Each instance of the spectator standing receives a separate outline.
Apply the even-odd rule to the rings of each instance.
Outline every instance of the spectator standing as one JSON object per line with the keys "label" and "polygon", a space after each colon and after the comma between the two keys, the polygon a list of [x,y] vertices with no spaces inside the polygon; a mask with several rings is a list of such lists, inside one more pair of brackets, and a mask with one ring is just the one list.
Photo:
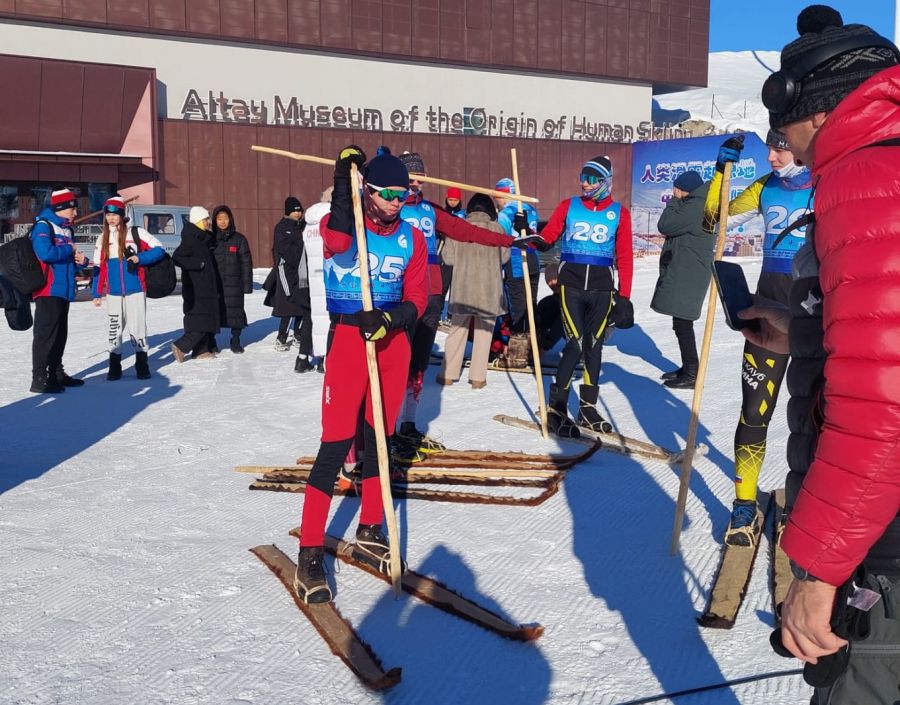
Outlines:
{"label": "spectator standing", "polygon": [[135,353],[135,370],[139,379],[149,379],[151,374],[149,369],[146,312],[146,282],[145,267],[161,260],[166,253],[159,241],[144,229],[136,226],[128,227],[124,200],[118,195],[105,201],[103,231],[96,244],[94,254],[93,304],[98,308],[105,296],[107,301],[109,354],[109,368],[106,380],[115,381],[122,377],[121,355],[124,330],[128,330]]}
{"label": "spectator standing", "polygon": [[75,250],[71,220],[77,215],[77,198],[68,188],[59,188],[51,193],[50,205],[42,210],[38,216],[31,234],[32,245],[36,256],[40,261],[46,277],[45,285],[32,294],[35,304],[32,353],[33,367],[31,393],[61,393],[68,387],[82,386],[85,381],[69,376],[64,370],[62,361],[68,336],[68,318],[70,302],[74,300],[76,291],[75,273],[89,265],[86,257]]}
{"label": "spectator standing", "polygon": [[195,206],[190,209],[189,222],[183,227],[181,242],[173,255],[173,261],[182,269],[182,289],[184,320],[184,335],[172,344],[172,352],[178,362],[183,362],[187,354],[191,353],[193,359],[207,359],[215,357],[215,335],[220,328],[219,307],[220,294],[214,256],[215,239],[211,231],[209,212],[203,206]]}
{"label": "spectator standing", "polygon": [[[449,310],[452,322],[446,345],[442,369],[436,380],[440,384],[451,385],[459,378],[470,327],[474,327],[472,354],[469,372],[469,384],[476,390],[486,386],[486,375],[492,335],[497,316],[503,312],[503,298],[501,269],[510,256],[509,248],[500,248],[446,239],[443,248],[444,262],[452,266],[461,285],[451,291]],[[470,200],[467,207],[467,221],[476,226],[502,234],[503,229],[496,221],[496,210],[490,197],[477,193]]]}
{"label": "spectator standing", "polygon": [[303,233],[306,226],[303,206],[297,197],[289,196],[285,201],[284,216],[275,228],[273,247],[273,261],[277,272],[273,311],[272,315],[281,318],[276,341],[276,350],[289,351],[293,341],[288,339],[288,333],[293,319],[293,338],[298,342],[298,355],[294,371],[303,372],[313,368],[310,359],[312,352],[312,329],[308,268],[304,246]]}
{"label": "spectator standing", "polygon": [[212,220],[215,241],[214,252],[219,280],[220,304],[219,308],[220,322],[231,329],[230,349],[233,353],[238,354],[245,352],[240,339],[241,332],[248,324],[244,303],[244,295],[252,293],[253,287],[253,264],[249,245],[246,237],[235,229],[233,214],[228,206],[222,204],[213,210]]}
{"label": "spectator standing", "polygon": [[716,238],[704,229],[704,207],[709,186],[696,171],[686,171],[675,180],[672,195],[658,221],[657,229],[666,238],[660,255],[659,276],[650,306],[656,312],[672,317],[674,331],[679,346],[682,364],[678,370],[663,375],[665,386],[678,389],[694,389],[699,363],[693,324],[700,316],[704,298],[709,287]]}

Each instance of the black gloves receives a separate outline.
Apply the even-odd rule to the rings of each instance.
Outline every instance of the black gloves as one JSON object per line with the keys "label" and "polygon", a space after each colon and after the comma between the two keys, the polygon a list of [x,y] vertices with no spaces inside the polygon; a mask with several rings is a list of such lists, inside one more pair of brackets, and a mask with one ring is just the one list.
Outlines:
{"label": "black gloves", "polygon": [[526,233],[530,232],[527,217],[524,212],[516,212],[516,213],[513,219],[513,229],[518,237],[524,230]]}
{"label": "black gloves", "polygon": [[127,261],[126,264],[126,268],[129,273],[133,274],[137,266],[135,263],[130,261],[130,258],[137,254],[131,246],[127,246],[124,252],[125,257]]}
{"label": "black gloves", "polygon": [[517,238],[510,245],[511,247],[521,249],[528,249],[532,246],[541,251],[546,251],[550,246],[538,235],[529,235],[529,236]]}
{"label": "black gloves", "polygon": [[720,148],[717,157],[716,168],[718,172],[723,172],[725,163],[739,161],[744,144],[744,135],[738,135],[730,138],[723,143]]}
{"label": "black gloves", "polygon": [[363,150],[359,147],[355,145],[349,145],[341,150],[335,163],[335,177],[346,177],[350,175],[351,171],[351,165],[355,163],[360,170],[366,161],[366,156]]}
{"label": "black gloves", "polygon": [[360,333],[364,340],[373,342],[379,340],[384,337],[391,328],[392,319],[389,313],[376,308],[369,311],[361,310],[357,311],[355,315],[358,325]]}
{"label": "black gloves", "polygon": [[353,212],[350,178],[351,166],[355,162],[360,169],[366,161],[366,156],[362,149],[355,145],[349,145],[341,150],[335,162],[334,183],[328,227],[334,231],[341,232],[351,237],[355,236],[355,224]]}
{"label": "black gloves", "polygon": [[634,323],[634,313],[633,306],[629,298],[616,293],[615,298],[615,303],[610,318],[615,327],[621,329],[627,329],[633,327]]}

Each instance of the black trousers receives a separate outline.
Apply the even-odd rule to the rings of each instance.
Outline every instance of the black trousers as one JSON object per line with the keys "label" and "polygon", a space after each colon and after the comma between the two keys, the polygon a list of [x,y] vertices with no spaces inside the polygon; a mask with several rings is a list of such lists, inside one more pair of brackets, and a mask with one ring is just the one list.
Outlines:
{"label": "black trousers", "polygon": [[210,332],[191,331],[185,333],[173,343],[177,348],[185,353],[191,352],[194,357],[207,352],[212,352],[216,350],[215,334]]}
{"label": "black trousers", "polygon": [[52,372],[58,370],[62,365],[62,360],[67,340],[68,328],[68,318],[70,303],[67,299],[50,296],[37,297],[35,303],[32,354],[34,376],[43,375],[48,369]]}
{"label": "black trousers", "polygon": [[693,321],[676,317],[673,317],[673,327],[679,346],[683,368],[692,369],[696,370],[699,366],[699,362],[693,325]]}
{"label": "black trousers", "polygon": [[556,381],[557,386],[560,390],[569,388],[579,357],[584,360],[584,383],[590,386],[597,384],[602,360],[602,339],[613,304],[613,291],[582,290],[561,286],[559,290],[560,296],[560,309],[567,342],[559,366]]}
{"label": "black trousers", "polygon": [[411,345],[410,378],[427,369],[430,359],[431,352],[435,339],[441,311],[443,304],[443,294],[428,295],[426,308],[422,316],[416,323]]}
{"label": "black trousers", "polygon": [[[505,281],[512,333],[522,333],[528,331],[527,298],[524,278],[516,278],[511,275],[511,270],[507,264],[505,270],[507,272]],[[532,302],[533,307],[537,307],[537,295],[541,272],[529,270],[529,279],[531,284]],[[520,256],[515,253],[511,256]]]}
{"label": "black trousers", "polygon": [[294,336],[298,342],[298,353],[302,355],[312,355],[312,323],[311,306],[305,303],[300,305],[303,312],[301,316],[280,318],[278,333],[279,340],[286,340],[287,334],[293,319],[293,328]]}

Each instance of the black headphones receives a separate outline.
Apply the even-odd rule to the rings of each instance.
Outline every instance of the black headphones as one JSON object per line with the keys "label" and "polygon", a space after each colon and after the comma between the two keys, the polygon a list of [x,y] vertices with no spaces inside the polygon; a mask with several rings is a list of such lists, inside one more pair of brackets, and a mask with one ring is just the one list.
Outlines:
{"label": "black headphones", "polygon": [[847,37],[822,46],[802,56],[795,62],[770,75],[764,83],[762,90],[762,102],[769,111],[778,114],[784,114],[796,104],[800,96],[800,81],[819,66],[842,54],[862,48],[887,48],[891,50],[900,64],[900,52],[892,42],[880,35],[866,34]]}

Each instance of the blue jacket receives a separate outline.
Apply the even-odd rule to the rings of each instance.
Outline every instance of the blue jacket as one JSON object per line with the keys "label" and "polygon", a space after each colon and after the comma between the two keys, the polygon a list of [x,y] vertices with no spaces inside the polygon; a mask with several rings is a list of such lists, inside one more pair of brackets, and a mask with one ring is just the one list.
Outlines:
{"label": "blue jacket", "polygon": [[[499,211],[497,221],[506,233],[515,237],[520,237],[520,233],[513,231],[513,221],[518,209],[515,201],[510,201],[503,209]],[[529,227],[529,233],[537,233],[538,227],[538,214],[535,208],[530,204],[524,203],[523,208]],[[523,273],[521,259],[521,255],[513,252],[507,266],[514,278],[523,278]],[[540,270],[539,260],[537,254],[534,250],[530,249],[526,251],[528,259],[529,271],[532,275]]]}
{"label": "blue jacket", "polygon": [[37,216],[36,221],[48,221],[52,226],[45,222],[36,222],[31,234],[32,246],[46,273],[46,285],[32,294],[33,297],[51,296],[74,301],[76,292],[75,273],[88,265],[79,266],[75,264],[74,257],[75,250],[71,222],[60,218],[51,208],[46,208]]}
{"label": "blue jacket", "polygon": [[[107,253],[101,252],[102,235],[98,237],[94,253],[93,297],[98,298],[106,295],[125,296],[146,291],[145,272],[144,267],[156,263],[164,257],[165,251],[155,238],[142,228],[138,228],[140,241],[140,249],[134,243],[132,227],[127,227],[125,245],[137,251],[138,265],[133,272],[128,272],[128,262],[117,257],[107,257]],[[109,249],[117,253],[118,249],[116,241]]]}

